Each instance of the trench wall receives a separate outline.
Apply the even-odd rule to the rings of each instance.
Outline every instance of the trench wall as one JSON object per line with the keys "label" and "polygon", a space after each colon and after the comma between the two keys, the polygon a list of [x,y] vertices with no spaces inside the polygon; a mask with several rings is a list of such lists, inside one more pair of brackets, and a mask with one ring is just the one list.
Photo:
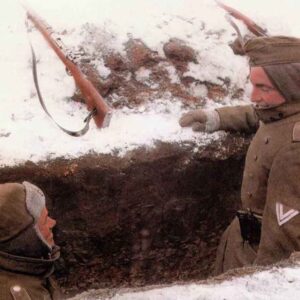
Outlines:
{"label": "trench wall", "polygon": [[250,140],[242,136],[230,136],[208,146],[195,148],[192,144],[179,145],[158,143],[153,149],[142,148],[132,152],[121,158],[109,155],[90,155],[72,160],[61,159],[35,164],[31,162],[11,168],[0,168],[0,182],[28,180],[40,186],[45,192],[50,213],[57,221],[55,236],[57,243],[61,248],[62,257],[56,276],[68,294],[93,288],[133,286],[203,279],[208,277],[211,273],[216,250],[221,234],[229,223],[239,205],[239,197],[244,157]]}

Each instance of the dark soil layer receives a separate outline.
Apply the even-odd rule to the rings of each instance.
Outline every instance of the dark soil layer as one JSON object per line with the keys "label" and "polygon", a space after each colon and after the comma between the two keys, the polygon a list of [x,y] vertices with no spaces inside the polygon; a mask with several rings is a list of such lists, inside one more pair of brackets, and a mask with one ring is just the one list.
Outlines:
{"label": "dark soil layer", "polygon": [[148,285],[183,280],[197,280],[206,278],[211,272],[217,245],[221,234],[232,218],[239,204],[239,195],[244,159],[249,140],[241,136],[226,136],[223,141],[195,149],[195,145],[159,144],[153,149],[143,148],[129,153],[121,158],[109,155],[90,155],[74,160],[66,160],[62,159],[36,164],[29,162],[21,166],[0,169],[0,182],[28,180],[40,186],[46,193],[50,213],[57,221],[55,236],[57,244],[61,246],[63,262],[60,266],[57,276],[65,291],[70,293],[95,288]]}

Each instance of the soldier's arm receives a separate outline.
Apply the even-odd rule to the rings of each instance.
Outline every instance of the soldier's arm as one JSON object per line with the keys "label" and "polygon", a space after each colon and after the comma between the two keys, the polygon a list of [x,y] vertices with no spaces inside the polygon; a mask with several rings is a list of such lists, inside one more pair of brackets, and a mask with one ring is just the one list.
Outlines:
{"label": "soldier's arm", "polygon": [[191,127],[195,131],[213,132],[218,130],[235,131],[254,132],[257,130],[259,123],[257,116],[254,109],[252,105],[247,105],[245,106],[241,106],[225,107],[214,110],[215,109],[199,109],[191,111],[182,115],[179,122],[182,127]]}
{"label": "soldier's arm", "polygon": [[259,121],[254,109],[252,105],[247,105],[241,106],[223,107],[215,110],[218,112],[220,119],[220,130],[233,131],[255,132],[259,125]]}
{"label": "soldier's arm", "polygon": [[256,261],[255,262],[260,265],[271,264],[277,261],[288,258],[293,251],[300,251],[300,181],[300,143],[291,143],[279,151],[275,158],[271,168],[268,182],[267,197],[263,216],[261,238]]}

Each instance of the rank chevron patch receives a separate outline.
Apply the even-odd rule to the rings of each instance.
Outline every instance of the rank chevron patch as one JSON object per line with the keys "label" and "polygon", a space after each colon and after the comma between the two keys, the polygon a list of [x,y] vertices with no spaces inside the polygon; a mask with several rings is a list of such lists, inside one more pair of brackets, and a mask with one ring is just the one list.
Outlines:
{"label": "rank chevron patch", "polygon": [[278,202],[276,202],[276,211],[277,219],[279,226],[283,225],[294,217],[299,214],[299,212],[298,210],[292,209]]}

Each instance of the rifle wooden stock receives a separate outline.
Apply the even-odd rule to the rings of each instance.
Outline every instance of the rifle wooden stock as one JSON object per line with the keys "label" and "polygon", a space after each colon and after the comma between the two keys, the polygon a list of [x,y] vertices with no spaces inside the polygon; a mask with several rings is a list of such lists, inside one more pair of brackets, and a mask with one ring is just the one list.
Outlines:
{"label": "rifle wooden stock", "polygon": [[267,31],[258,25],[252,20],[248,17],[237,10],[229,6],[224,4],[220,1],[216,1],[218,5],[226,11],[232,16],[237,19],[242,21],[247,27],[249,31],[251,31],[254,35],[259,36],[267,36]]}
{"label": "rifle wooden stock", "polygon": [[111,109],[107,104],[94,86],[85,76],[76,65],[76,64],[69,59],[60,48],[57,42],[53,39],[49,33],[47,28],[43,22],[37,15],[27,9],[26,8],[28,18],[34,25],[43,36],[50,46],[55,52],[60,59],[62,61],[73,77],[77,87],[79,88],[83,96],[89,111],[96,109],[97,113],[93,117],[97,127],[99,128],[108,126],[109,124],[111,113]]}

